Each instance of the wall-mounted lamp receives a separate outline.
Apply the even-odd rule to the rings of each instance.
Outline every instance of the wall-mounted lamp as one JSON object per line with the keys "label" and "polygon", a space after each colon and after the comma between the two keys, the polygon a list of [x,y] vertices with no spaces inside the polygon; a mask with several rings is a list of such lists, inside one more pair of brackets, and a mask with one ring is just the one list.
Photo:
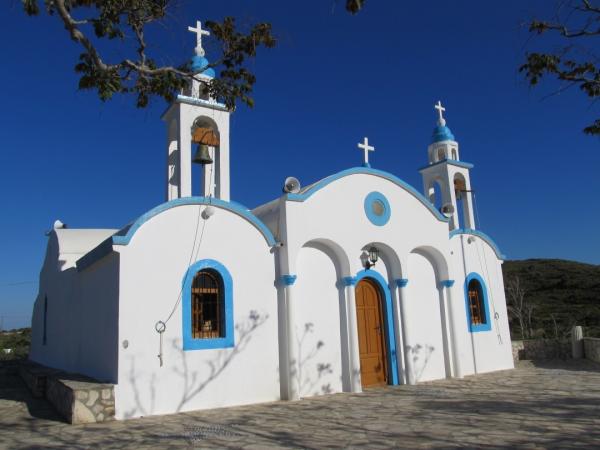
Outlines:
{"label": "wall-mounted lamp", "polygon": [[366,269],[370,269],[371,267],[375,265],[379,258],[379,251],[376,247],[372,246],[368,249],[368,258],[365,262],[365,265]]}

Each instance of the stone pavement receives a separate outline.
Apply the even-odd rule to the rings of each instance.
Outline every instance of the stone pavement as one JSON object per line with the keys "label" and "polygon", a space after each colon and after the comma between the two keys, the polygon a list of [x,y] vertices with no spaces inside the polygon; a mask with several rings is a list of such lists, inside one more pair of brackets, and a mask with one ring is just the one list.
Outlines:
{"label": "stone pavement", "polygon": [[221,448],[261,449],[270,448],[440,448],[600,448],[600,365],[585,361],[521,362],[516,370],[480,375],[459,380],[447,380],[416,385],[371,389],[362,394],[338,394],[294,402],[282,402],[86,425],[69,425],[61,421],[45,400],[32,399],[18,377],[0,368],[0,447],[9,449],[62,448],[136,449]]}

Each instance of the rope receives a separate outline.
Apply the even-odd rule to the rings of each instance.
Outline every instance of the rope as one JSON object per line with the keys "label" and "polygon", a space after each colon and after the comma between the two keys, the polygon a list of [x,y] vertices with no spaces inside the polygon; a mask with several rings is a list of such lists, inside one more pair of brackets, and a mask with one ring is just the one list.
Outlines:
{"label": "rope", "polygon": [[[472,192],[472,194],[474,206],[476,221],[476,225],[477,227],[481,227],[481,224],[478,211],[477,201],[476,197],[475,192]],[[472,227],[475,228],[475,227],[476,226]]]}
{"label": "rope", "polygon": [[[183,290],[187,282],[189,272],[187,270],[176,301],[171,311],[166,320],[162,321],[159,320],[155,325],[156,332],[159,333],[160,340],[158,357],[160,362],[160,366],[163,367],[163,334],[166,330],[166,325],[174,314],[182,300]],[[196,219],[196,223],[192,248],[188,262],[187,267],[191,266],[193,260],[197,260],[198,255],[200,250],[208,219],[208,217],[204,218],[202,228],[199,239],[198,238],[198,233],[202,209],[202,205],[198,205],[198,214]],[[208,195],[209,205],[212,205],[213,174],[214,176],[213,164],[211,164],[209,176],[208,189],[209,190]],[[198,245],[195,245],[198,240]]]}

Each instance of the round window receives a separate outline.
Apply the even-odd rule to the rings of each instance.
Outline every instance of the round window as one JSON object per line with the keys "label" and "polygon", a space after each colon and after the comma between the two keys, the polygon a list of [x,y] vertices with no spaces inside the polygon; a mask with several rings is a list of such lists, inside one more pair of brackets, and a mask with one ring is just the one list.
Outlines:
{"label": "round window", "polygon": [[365,199],[364,206],[365,212],[370,222],[378,226],[383,226],[389,221],[391,214],[390,204],[384,195],[378,192],[370,192]]}

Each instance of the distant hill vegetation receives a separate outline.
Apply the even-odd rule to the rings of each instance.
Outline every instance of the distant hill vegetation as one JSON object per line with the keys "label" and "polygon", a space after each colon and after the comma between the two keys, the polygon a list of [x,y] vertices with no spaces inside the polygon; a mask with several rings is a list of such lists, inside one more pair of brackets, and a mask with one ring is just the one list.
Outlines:
{"label": "distant hill vegetation", "polygon": [[584,327],[584,336],[593,337],[600,337],[600,266],[564,260],[546,259],[528,259],[530,260],[507,261],[503,264],[503,268],[507,302],[508,302],[512,338],[520,339],[523,334],[525,338],[560,338],[568,336],[573,325],[580,325]]}

